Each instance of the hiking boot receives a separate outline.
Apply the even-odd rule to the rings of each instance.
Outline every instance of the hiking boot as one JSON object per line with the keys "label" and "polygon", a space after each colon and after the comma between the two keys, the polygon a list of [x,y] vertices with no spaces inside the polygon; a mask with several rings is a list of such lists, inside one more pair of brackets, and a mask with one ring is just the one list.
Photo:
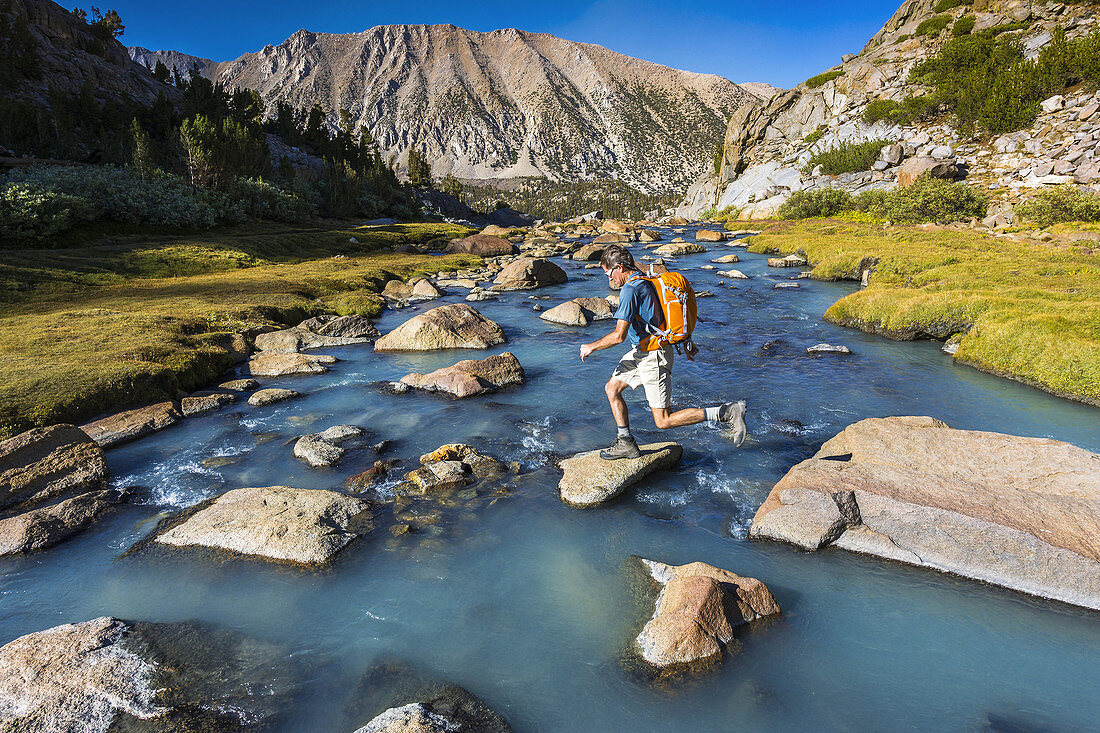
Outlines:
{"label": "hiking boot", "polygon": [[747,427],[745,419],[746,407],[745,401],[724,403],[719,410],[719,421],[728,424],[732,430],[732,436],[735,446],[740,447],[743,443],[747,434]]}
{"label": "hiking boot", "polygon": [[600,457],[605,460],[630,459],[637,458],[642,455],[633,437],[618,437],[615,443],[608,448],[600,451]]}

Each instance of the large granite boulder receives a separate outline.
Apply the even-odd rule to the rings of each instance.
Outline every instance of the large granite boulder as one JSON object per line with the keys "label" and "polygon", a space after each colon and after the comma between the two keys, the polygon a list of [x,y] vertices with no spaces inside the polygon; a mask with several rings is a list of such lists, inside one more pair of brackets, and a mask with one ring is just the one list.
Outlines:
{"label": "large granite boulder", "polygon": [[112,415],[80,426],[83,431],[100,446],[105,448],[124,443],[170,426],[181,420],[183,416],[174,402],[166,401]]}
{"label": "large granite boulder", "polygon": [[725,240],[725,236],[724,232],[703,229],[705,230],[698,230],[695,237],[697,242],[720,242]]}
{"label": "large granite boulder", "polygon": [[65,731],[69,733],[101,733],[112,730],[152,733],[156,731],[219,731],[264,729],[289,698],[294,683],[287,649],[225,630],[196,623],[144,623],[101,617],[89,621],[58,626],[19,637],[0,648],[0,731]]}
{"label": "large granite boulder", "polygon": [[254,406],[265,406],[289,399],[298,397],[302,394],[294,390],[278,388],[265,388],[254,392],[248,399],[248,404]]}
{"label": "large granite boulder", "polygon": [[914,157],[905,161],[897,170],[898,185],[903,187],[913,184],[923,173],[935,178],[950,179],[958,176],[958,168],[953,160],[940,160],[930,157]]}
{"label": "large granite boulder", "polygon": [[469,254],[483,256],[501,256],[515,253],[518,249],[509,241],[501,237],[485,233],[480,233],[465,238],[452,240],[444,251],[448,254]]}
{"label": "large granite boulder", "polygon": [[180,401],[180,410],[185,417],[195,416],[218,410],[225,406],[236,402],[238,395],[230,391],[204,391],[183,397]]}
{"label": "large granite boulder", "polygon": [[323,315],[308,319],[299,324],[298,328],[303,329],[322,336],[328,336],[348,338],[375,338],[381,334],[366,316],[355,314],[341,316]]}
{"label": "large granite boulder", "polygon": [[778,482],[757,512],[750,529],[750,536],[787,541],[812,551],[829,545],[949,572],[1068,603],[1100,609],[1100,455],[1060,441],[954,429],[931,417],[890,417],[858,421],[824,444],[815,456],[795,466]]}
{"label": "large granite boulder", "polygon": [[506,386],[525,383],[525,373],[518,359],[509,351],[480,360],[464,360],[452,365],[427,374],[413,373],[404,376],[400,381],[416,389],[445,392],[459,398],[463,398],[493,392]]}
{"label": "large granite boulder", "polygon": [[477,310],[466,304],[451,304],[429,310],[410,319],[375,342],[375,349],[379,351],[416,351],[461,348],[487,348],[504,343],[506,339],[500,326],[480,314]]}
{"label": "large granite boulder", "polygon": [[63,424],[42,428],[35,428],[0,442],[0,508],[27,501],[43,501],[72,492],[83,492],[100,487],[109,473],[102,448],[80,429]]}
{"label": "large granite boulder", "polygon": [[682,456],[682,446],[674,442],[665,442],[638,446],[642,455],[635,459],[606,460],[600,457],[598,450],[581,453],[561,461],[563,476],[559,483],[559,496],[564,503],[577,507],[590,507],[609,501],[616,497],[627,487],[656,471],[670,468],[678,463]]}
{"label": "large granite boulder", "polygon": [[644,661],[662,671],[674,671],[713,664],[721,659],[724,647],[732,641],[734,628],[766,616],[780,613],[780,609],[768,588],[759,580],[742,576],[699,562],[676,566],[640,559],[646,571],[661,587],[654,613],[635,640],[638,653]]}
{"label": "large granite boulder", "polygon": [[256,377],[266,377],[283,376],[297,374],[322,374],[328,371],[327,365],[337,362],[337,358],[327,355],[309,355],[297,353],[284,353],[269,351],[262,351],[252,356],[248,363],[248,369],[251,376]]}
{"label": "large granite boulder", "polygon": [[607,245],[600,243],[591,243],[582,246],[572,253],[572,259],[575,261],[596,261],[600,260]]}
{"label": "large granite boulder", "polygon": [[568,278],[564,270],[557,265],[543,258],[520,258],[504,267],[496,276],[492,289],[499,291],[533,289],[567,282]]}
{"label": "large granite boulder", "polygon": [[311,434],[301,437],[296,442],[293,449],[293,456],[313,467],[330,467],[340,461],[350,447],[354,446],[366,433],[363,429],[353,425],[337,425],[329,428],[319,433]]}
{"label": "large granite boulder", "polygon": [[0,556],[43,550],[60,543],[85,529],[125,500],[124,493],[110,489],[102,489],[73,496],[58,503],[29,510],[0,520]]}
{"label": "large granite boulder", "polygon": [[653,251],[658,255],[673,257],[707,252],[706,248],[702,245],[694,243],[680,242],[674,242],[658,247]]}
{"label": "large granite boulder", "polygon": [[369,528],[371,516],[368,504],[362,500],[332,491],[299,489],[285,486],[233,489],[214,499],[196,512],[158,534],[155,538],[156,543],[177,546],[198,546],[293,563],[313,565],[327,562],[341,549]]}
{"label": "large granite boulder", "polygon": [[585,326],[594,321],[607,320],[613,318],[613,311],[609,303],[605,298],[577,298],[563,303],[540,314],[541,319],[554,323],[573,326]]}

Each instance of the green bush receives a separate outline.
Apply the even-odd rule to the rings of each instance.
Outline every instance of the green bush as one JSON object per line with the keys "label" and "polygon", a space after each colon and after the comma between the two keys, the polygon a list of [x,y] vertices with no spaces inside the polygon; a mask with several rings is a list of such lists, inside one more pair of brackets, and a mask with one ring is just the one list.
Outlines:
{"label": "green bush", "polygon": [[827,188],[809,191],[801,191],[793,193],[777,212],[780,219],[803,219],[817,217],[828,217],[853,208],[853,201],[851,195],[842,189]]}
{"label": "green bush", "polygon": [[940,0],[933,9],[933,12],[938,13],[943,13],[954,8],[970,4],[970,0]]}
{"label": "green bush", "polygon": [[885,120],[900,125],[908,125],[927,118],[936,110],[936,99],[931,96],[910,96],[899,102],[895,100],[877,99],[869,103],[862,115],[862,120],[868,125],[881,120]]}
{"label": "green bush", "polygon": [[951,182],[923,175],[909,186],[896,188],[888,191],[878,190],[867,191],[856,196],[853,201],[855,209],[901,224],[932,222],[946,223],[984,216],[989,200],[983,191],[960,182]]}
{"label": "green bush", "polygon": [[808,88],[813,89],[819,87],[832,80],[844,75],[845,71],[837,69],[837,70],[828,71],[810,78],[805,83]]}
{"label": "green bush", "polygon": [[1000,35],[1004,33],[1013,32],[1030,28],[1031,24],[1029,21],[1018,21],[1003,24],[981,31],[981,35],[992,38]]}
{"label": "green bush", "polygon": [[67,230],[77,223],[91,219],[93,213],[87,201],[53,191],[40,189],[25,183],[9,182],[0,187],[0,233],[16,240],[43,239]]}
{"label": "green bush", "polygon": [[1083,193],[1070,184],[1046,189],[1039,193],[1037,197],[1016,207],[1017,214],[1022,218],[1044,227],[1057,223],[1078,221],[1085,222],[1093,222],[1100,221],[1100,196]]}
{"label": "green bush", "polygon": [[920,22],[914,34],[918,36],[937,34],[943,31],[953,18],[950,14],[939,14]]}
{"label": "green bush", "polygon": [[823,125],[805,137],[804,141],[807,146],[811,146],[820,140],[825,135],[825,129]]}
{"label": "green bush", "polygon": [[973,30],[976,20],[975,16],[968,15],[960,18],[955,22],[952,28],[952,35],[958,37],[970,34]]}
{"label": "green bush", "polygon": [[823,174],[838,175],[843,173],[869,170],[877,159],[883,146],[889,143],[885,140],[874,140],[863,142],[855,142],[843,141],[827,150],[814,154],[803,168],[805,172],[812,171],[816,166],[821,165]]}

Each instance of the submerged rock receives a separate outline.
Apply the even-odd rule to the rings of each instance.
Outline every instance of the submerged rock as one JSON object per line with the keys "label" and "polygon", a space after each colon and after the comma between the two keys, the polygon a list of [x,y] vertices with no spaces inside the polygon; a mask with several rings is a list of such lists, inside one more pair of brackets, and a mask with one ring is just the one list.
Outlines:
{"label": "submerged rock", "polygon": [[189,517],[157,535],[155,541],[162,544],[178,546],[199,546],[266,558],[303,564],[320,564],[328,561],[342,548],[370,528],[371,516],[368,503],[334,491],[301,489],[283,486],[233,489],[218,497]]}
{"label": "submerged rock", "polygon": [[73,426],[63,424],[42,428],[35,428],[0,442],[0,507],[26,502],[44,501],[71,492],[82,492],[101,487],[109,473],[102,448],[83,431]]}
{"label": "submerged rock", "polygon": [[396,351],[409,350],[413,351],[461,348],[488,348],[505,342],[506,338],[500,326],[480,314],[476,309],[464,304],[451,304],[432,309],[410,319],[375,342],[375,349],[379,351]]}
{"label": "submerged rock", "polygon": [[284,400],[301,396],[301,393],[293,390],[278,388],[266,388],[255,392],[248,398],[248,404],[254,406],[264,406],[276,403]]}
{"label": "submerged rock", "polygon": [[173,425],[183,418],[174,402],[166,401],[112,415],[83,425],[80,428],[93,440],[102,447],[106,448],[133,440]]}
{"label": "submerged rock", "polygon": [[518,359],[509,351],[480,360],[464,360],[452,365],[427,374],[413,373],[406,375],[401,379],[402,383],[414,388],[430,391],[442,391],[459,398],[463,398],[493,392],[506,386],[525,383],[525,373]]}
{"label": "submerged rock", "polygon": [[509,469],[503,463],[478,451],[472,446],[464,444],[448,444],[420,457],[422,467],[406,474],[406,482],[397,487],[398,493],[404,495],[428,495],[433,493],[450,491],[467,485],[478,479],[495,477],[503,474]]}
{"label": "submerged rock", "polygon": [[749,536],[787,541],[812,551],[828,545],[954,573],[1032,594],[1100,610],[1100,456],[1061,441],[955,429],[929,417],[892,417],[861,420],[826,442],[814,457],[793,467],[773,489],[753,520]]}
{"label": "submerged rock", "polygon": [[662,671],[709,665],[721,660],[724,646],[733,640],[733,628],[766,616],[780,613],[780,609],[768,588],[759,580],[742,576],[699,562],[676,566],[640,559],[648,574],[662,587],[653,616],[645,625],[635,642],[642,659]]}
{"label": "submerged rock", "polygon": [[53,505],[34,509],[0,520],[0,556],[42,550],[58,544],[85,529],[126,499],[122,492],[108,489],[89,492],[72,497]]}
{"label": "submerged rock", "polygon": [[604,460],[599,455],[599,450],[581,453],[562,461],[560,465],[564,473],[559,483],[559,494],[562,501],[572,506],[585,507],[593,506],[609,501],[617,496],[626,488],[653,472],[667,469],[677,464],[682,456],[682,447],[676,442],[664,442],[638,446],[643,454],[635,459]]}
{"label": "submerged rock", "polygon": [[248,364],[249,373],[254,376],[265,376],[269,377],[299,374],[322,374],[328,371],[327,365],[337,362],[337,358],[327,355],[309,355],[297,353],[284,353],[264,351],[253,355]]}
{"label": "submerged rock", "polygon": [[80,623],[66,624],[19,637],[0,648],[0,728],[6,731],[66,731],[70,733],[101,733],[107,731],[221,731],[261,729],[286,701],[293,683],[286,649],[214,627],[193,623],[142,623],[103,617]]}
{"label": "submerged rock", "polygon": [[504,267],[496,276],[492,289],[498,291],[533,289],[567,282],[568,278],[564,270],[557,265],[544,258],[520,258]]}

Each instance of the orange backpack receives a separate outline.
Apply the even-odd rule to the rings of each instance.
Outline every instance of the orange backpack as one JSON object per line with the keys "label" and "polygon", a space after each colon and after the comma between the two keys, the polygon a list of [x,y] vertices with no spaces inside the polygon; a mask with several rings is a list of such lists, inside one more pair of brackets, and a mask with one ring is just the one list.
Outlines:
{"label": "orange backpack", "polygon": [[651,335],[640,341],[639,348],[645,351],[654,351],[663,346],[690,343],[697,319],[697,311],[695,294],[687,279],[682,274],[675,272],[654,272],[652,267],[649,273],[639,276],[651,283],[656,291],[664,319],[665,329],[659,329],[648,324],[647,329]]}

